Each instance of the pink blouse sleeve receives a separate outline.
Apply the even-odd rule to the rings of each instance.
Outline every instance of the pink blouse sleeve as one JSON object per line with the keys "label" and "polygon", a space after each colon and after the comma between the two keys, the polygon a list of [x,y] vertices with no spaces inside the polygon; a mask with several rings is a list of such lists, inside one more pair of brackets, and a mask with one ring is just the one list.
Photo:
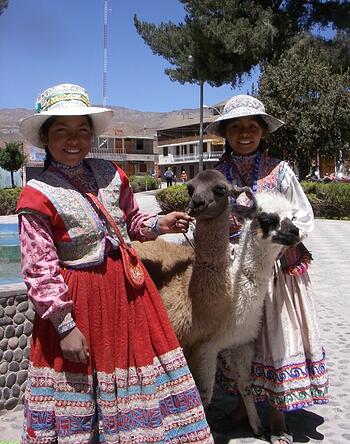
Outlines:
{"label": "pink blouse sleeve", "polygon": [[59,270],[59,261],[55,245],[54,245],[51,227],[48,219],[42,216],[34,214],[23,214],[19,216],[19,234],[21,250],[21,256],[22,272],[25,283],[28,289],[28,295],[33,303],[36,312],[42,319],[50,319],[58,332],[62,333],[71,329],[76,325],[71,315],[73,303],[69,298],[68,289]]}
{"label": "pink blouse sleeve", "polygon": [[157,229],[157,222],[160,216],[153,214],[140,213],[140,211],[127,177],[123,171],[119,170],[122,182],[119,204],[125,215],[129,235],[132,240],[146,241],[155,239],[160,233]]}

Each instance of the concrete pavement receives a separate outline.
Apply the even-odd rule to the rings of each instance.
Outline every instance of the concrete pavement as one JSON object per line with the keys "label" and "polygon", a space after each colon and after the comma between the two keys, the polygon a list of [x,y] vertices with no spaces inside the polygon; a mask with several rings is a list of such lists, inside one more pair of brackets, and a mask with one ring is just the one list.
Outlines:
{"label": "concrete pavement", "polygon": [[[321,333],[328,359],[330,382],[330,401],[328,405],[316,406],[287,414],[287,421],[294,434],[294,440],[298,443],[307,443],[344,444],[350,442],[350,296],[350,282],[349,278],[350,262],[350,221],[315,220],[315,229],[306,244],[313,254],[314,260],[310,268],[310,272],[317,304]],[[208,418],[214,432],[216,444],[240,444],[257,443],[262,442],[254,437],[248,425],[233,428],[225,414],[235,407],[235,399],[222,394],[216,389],[213,405],[209,413]],[[6,441],[14,444],[19,441],[23,412],[20,408],[0,416],[0,444]],[[159,208],[156,204],[154,197],[155,191],[143,193],[138,193],[136,197],[142,211],[149,212],[158,212]],[[260,408],[261,417],[266,421],[266,409]]]}

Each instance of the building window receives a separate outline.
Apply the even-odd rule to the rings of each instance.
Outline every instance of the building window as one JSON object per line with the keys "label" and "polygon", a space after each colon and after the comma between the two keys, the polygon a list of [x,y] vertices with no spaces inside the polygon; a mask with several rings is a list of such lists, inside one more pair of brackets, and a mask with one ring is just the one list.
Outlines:
{"label": "building window", "polygon": [[163,156],[168,156],[168,147],[164,147],[163,150]]}
{"label": "building window", "polygon": [[207,142],[204,142],[203,145],[203,152],[207,152]]}
{"label": "building window", "polygon": [[137,139],[136,144],[136,150],[143,150],[144,146],[143,144],[143,140],[141,139]]}
{"label": "building window", "polygon": [[189,146],[189,153],[192,154],[194,153],[194,146],[195,145],[191,144]]}
{"label": "building window", "polygon": [[179,156],[180,154],[180,147],[178,146],[177,145],[175,149],[176,151],[176,156]]}

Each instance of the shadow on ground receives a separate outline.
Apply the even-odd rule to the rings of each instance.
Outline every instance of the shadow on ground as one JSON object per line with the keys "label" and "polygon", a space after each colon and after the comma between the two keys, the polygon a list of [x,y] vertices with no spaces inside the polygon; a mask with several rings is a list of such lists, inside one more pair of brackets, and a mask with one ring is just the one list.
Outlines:
{"label": "shadow on ground", "polygon": [[[249,425],[248,421],[238,426],[234,426],[229,418],[230,414],[237,406],[237,398],[226,395],[216,386],[212,402],[207,412],[207,419],[215,439],[215,444],[225,444],[239,442],[255,443],[264,441],[264,439],[258,439],[253,433]],[[322,441],[325,436],[316,430],[324,422],[324,418],[310,411],[302,410],[286,413],[287,424],[294,437],[294,442],[299,443],[309,443],[310,439]],[[267,432],[265,442],[269,440],[268,428],[269,422],[269,407],[264,403],[257,406],[260,417]]]}

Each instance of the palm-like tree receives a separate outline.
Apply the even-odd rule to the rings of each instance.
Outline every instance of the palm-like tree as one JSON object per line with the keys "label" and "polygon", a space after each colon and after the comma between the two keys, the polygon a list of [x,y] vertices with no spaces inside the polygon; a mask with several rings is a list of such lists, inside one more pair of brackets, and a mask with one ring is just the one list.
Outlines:
{"label": "palm-like tree", "polygon": [[21,168],[26,161],[26,157],[24,153],[22,148],[23,144],[19,142],[7,142],[4,148],[0,150],[0,167],[10,172],[11,174],[11,180],[12,188],[15,188],[13,173]]}

